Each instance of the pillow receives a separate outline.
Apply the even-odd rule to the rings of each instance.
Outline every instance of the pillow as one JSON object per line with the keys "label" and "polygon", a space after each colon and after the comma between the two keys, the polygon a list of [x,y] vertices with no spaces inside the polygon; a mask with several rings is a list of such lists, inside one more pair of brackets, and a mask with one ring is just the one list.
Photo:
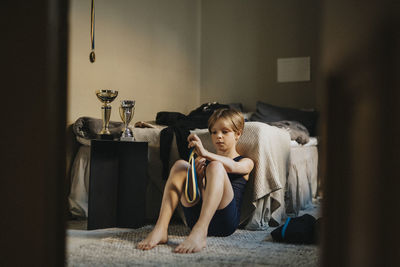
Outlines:
{"label": "pillow", "polygon": [[250,120],[253,121],[265,122],[265,123],[281,121],[287,120],[288,121],[295,121],[299,122],[305,126],[308,130],[311,137],[316,135],[315,131],[318,115],[317,111],[313,110],[309,111],[291,108],[274,106],[260,101],[258,101],[256,105],[256,112],[251,116]]}
{"label": "pillow", "polygon": [[[98,138],[98,134],[102,128],[102,119],[95,118],[89,117],[80,117],[74,123],[72,128],[75,135],[86,139],[96,139]],[[122,130],[123,128],[123,124],[122,122],[110,121],[109,124],[109,128],[110,132],[113,137],[113,139],[118,139],[121,135]]]}

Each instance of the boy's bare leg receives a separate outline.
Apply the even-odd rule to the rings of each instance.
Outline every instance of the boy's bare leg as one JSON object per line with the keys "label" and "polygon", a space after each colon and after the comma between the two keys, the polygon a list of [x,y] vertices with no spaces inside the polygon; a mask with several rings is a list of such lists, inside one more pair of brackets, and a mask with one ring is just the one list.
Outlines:
{"label": "boy's bare leg", "polygon": [[[191,253],[198,252],[206,246],[206,240],[209,224],[217,209],[223,209],[233,200],[233,191],[228,176],[223,166],[220,162],[214,161],[207,166],[206,174],[207,182],[203,195],[203,202],[201,212],[198,220],[188,237],[175,249],[175,252],[180,253]],[[186,206],[184,198],[181,198],[182,204]]]}
{"label": "boy's bare leg", "polygon": [[154,228],[148,235],[145,239],[138,243],[137,248],[145,250],[151,249],[157,245],[157,244],[166,243],[168,239],[168,226],[173,213],[177,206],[186,178],[187,169],[189,165],[188,163],[182,160],[180,160],[175,163],[170,172],[170,175],[165,186],[159,215],[158,219]]}

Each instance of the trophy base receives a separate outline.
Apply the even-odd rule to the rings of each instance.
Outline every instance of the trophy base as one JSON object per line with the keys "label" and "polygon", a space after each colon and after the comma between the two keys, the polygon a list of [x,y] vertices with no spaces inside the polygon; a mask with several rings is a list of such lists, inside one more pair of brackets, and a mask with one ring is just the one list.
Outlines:
{"label": "trophy base", "polygon": [[99,134],[97,135],[98,139],[103,140],[112,140],[114,139],[113,135],[107,134]]}
{"label": "trophy base", "polygon": [[131,142],[135,141],[134,137],[122,137],[121,135],[120,140],[120,141],[124,141]]}

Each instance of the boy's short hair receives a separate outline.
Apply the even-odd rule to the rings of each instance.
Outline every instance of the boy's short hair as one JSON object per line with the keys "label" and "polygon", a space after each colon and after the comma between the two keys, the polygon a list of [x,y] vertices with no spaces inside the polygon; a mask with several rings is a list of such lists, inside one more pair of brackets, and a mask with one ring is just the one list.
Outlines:
{"label": "boy's short hair", "polygon": [[238,132],[242,133],[244,128],[244,118],[242,113],[234,109],[230,108],[220,108],[222,109],[215,110],[213,114],[211,116],[208,121],[208,129],[211,134],[211,129],[217,120],[221,119],[225,119],[226,121],[230,122],[232,130],[236,133]]}

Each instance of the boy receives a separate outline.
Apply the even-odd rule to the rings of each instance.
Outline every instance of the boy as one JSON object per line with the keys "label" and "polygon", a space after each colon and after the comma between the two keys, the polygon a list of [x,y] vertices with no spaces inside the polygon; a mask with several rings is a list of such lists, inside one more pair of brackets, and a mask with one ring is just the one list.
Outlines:
{"label": "boy", "polygon": [[244,192],[245,185],[254,166],[252,159],[241,157],[236,150],[236,145],[244,129],[244,119],[241,113],[232,109],[219,109],[209,118],[208,127],[216,153],[211,153],[204,148],[198,135],[192,134],[188,137],[189,148],[194,148],[197,156],[195,163],[197,175],[202,197],[192,204],[187,201],[184,194],[187,171],[189,167],[189,162],[182,160],[178,160],[171,169],[164,191],[159,217],[154,228],[145,239],[138,243],[137,249],[149,250],[159,244],[168,242],[168,224],[179,201],[183,207],[184,212],[188,226],[192,229],[189,235],[174,251],[178,253],[192,253],[201,251],[206,245],[206,236],[228,236],[236,230],[239,224],[241,200]]}

